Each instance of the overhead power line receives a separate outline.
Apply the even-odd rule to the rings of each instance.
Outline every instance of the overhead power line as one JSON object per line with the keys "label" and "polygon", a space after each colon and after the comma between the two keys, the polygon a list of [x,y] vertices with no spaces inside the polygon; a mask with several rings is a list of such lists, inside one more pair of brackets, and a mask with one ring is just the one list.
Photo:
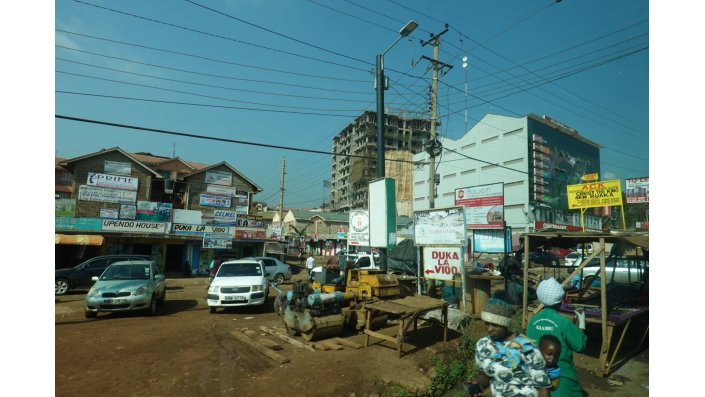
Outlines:
{"label": "overhead power line", "polygon": [[[375,160],[376,157],[340,153],[300,148],[289,147],[280,145],[274,145],[247,141],[230,139],[197,134],[172,131],[168,130],[144,127],[103,121],[56,114],[54,118],[65,120],[87,123],[141,131],[158,133],[168,135],[179,136],[214,141],[238,144],[300,152],[329,155],[334,155],[346,157]],[[386,161],[391,161],[407,163],[412,163],[414,162],[401,159],[389,159]]]}
{"label": "overhead power line", "polygon": [[75,32],[59,29],[54,29],[59,32],[109,42],[122,45],[129,46],[167,53],[224,64],[253,69],[293,75],[321,79],[343,81],[369,84],[369,80],[353,79],[321,75],[301,73],[278,69],[245,64],[188,53],[171,50],[134,43],[127,42],[101,37]]}

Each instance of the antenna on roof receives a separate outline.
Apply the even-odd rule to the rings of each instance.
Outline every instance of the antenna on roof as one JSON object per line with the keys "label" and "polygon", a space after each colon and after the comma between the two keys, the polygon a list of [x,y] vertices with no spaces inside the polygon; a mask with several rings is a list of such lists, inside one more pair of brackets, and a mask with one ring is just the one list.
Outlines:
{"label": "antenna on roof", "polygon": [[173,141],[173,151],[172,158],[173,158],[177,157],[175,155],[175,141]]}

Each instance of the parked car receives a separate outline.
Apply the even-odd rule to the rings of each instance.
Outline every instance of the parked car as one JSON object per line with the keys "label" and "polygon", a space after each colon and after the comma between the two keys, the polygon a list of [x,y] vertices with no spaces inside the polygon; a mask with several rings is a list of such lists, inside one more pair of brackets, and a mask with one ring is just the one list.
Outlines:
{"label": "parked car", "polygon": [[90,288],[93,283],[92,278],[101,275],[110,264],[121,261],[142,260],[150,260],[150,256],[146,255],[135,255],[129,254],[127,255],[107,255],[94,257],[72,268],[58,269],[55,270],[55,295],[63,295],[74,289],[85,289]]}
{"label": "parked car", "polygon": [[224,262],[219,268],[208,289],[207,299],[207,303],[209,307],[210,313],[215,313],[218,307],[225,307],[255,305],[263,305],[267,301],[269,288],[267,277],[270,275],[266,272],[264,264],[254,259],[241,259]]}
{"label": "parked car", "polygon": [[[648,277],[649,261],[643,258],[633,257],[617,257],[606,259],[606,280],[608,284],[614,282],[627,284],[642,283],[648,282]],[[583,269],[582,273],[583,285],[589,280],[591,284],[594,282],[599,282],[601,278],[597,274],[600,268],[599,258],[593,258]]]}
{"label": "parked car", "polygon": [[573,252],[565,256],[564,261],[564,266],[576,267],[579,266],[582,262],[587,256],[588,255],[583,255],[582,252]]}
{"label": "parked car", "polygon": [[265,267],[265,271],[269,274],[268,279],[272,284],[276,286],[282,284],[283,282],[291,279],[292,275],[291,267],[277,259],[272,257],[250,257],[242,259],[254,259],[263,263]]}
{"label": "parked car", "polygon": [[93,277],[94,284],[85,297],[85,317],[90,318],[96,318],[99,312],[144,311],[150,315],[155,315],[158,305],[162,307],[166,298],[166,281],[158,266],[153,261],[145,260],[131,260],[112,263],[99,277]]}
{"label": "parked car", "polygon": [[[560,262],[558,258],[553,254],[547,251],[534,251],[529,253],[529,258],[530,264],[539,264],[545,266],[554,267],[558,266]],[[524,263],[523,256],[523,251],[519,255],[522,260],[522,264]]]}

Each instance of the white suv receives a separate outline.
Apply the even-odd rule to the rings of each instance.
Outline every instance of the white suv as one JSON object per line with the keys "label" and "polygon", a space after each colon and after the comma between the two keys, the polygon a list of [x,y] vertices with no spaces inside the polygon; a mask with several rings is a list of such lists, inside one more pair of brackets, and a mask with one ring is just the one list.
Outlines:
{"label": "white suv", "polygon": [[207,302],[211,313],[215,313],[218,307],[226,307],[256,305],[262,305],[266,303],[268,296],[268,284],[267,277],[270,275],[266,273],[264,265],[258,261],[253,259],[243,259],[223,262],[218,270],[208,289]]}

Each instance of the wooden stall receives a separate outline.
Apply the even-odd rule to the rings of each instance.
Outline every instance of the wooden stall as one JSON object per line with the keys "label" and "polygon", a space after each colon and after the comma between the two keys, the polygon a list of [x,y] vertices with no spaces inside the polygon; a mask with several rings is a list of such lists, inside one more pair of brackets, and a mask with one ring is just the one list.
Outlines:
{"label": "wooden stall", "polygon": [[[443,300],[421,295],[414,295],[398,299],[378,301],[364,304],[367,313],[366,316],[366,325],[364,330],[365,336],[365,347],[369,346],[370,335],[371,336],[388,341],[394,344],[398,351],[399,357],[402,357],[402,346],[404,342],[406,333],[413,323],[414,331],[417,329],[417,323],[419,316],[433,310],[441,309],[441,321],[443,328],[443,340],[447,342],[448,303]],[[396,337],[391,336],[375,331],[371,330],[371,320],[377,312],[399,316],[399,327]]]}
{"label": "wooden stall", "polygon": [[[599,290],[600,304],[594,306],[592,310],[585,310],[586,316],[586,325],[595,324],[601,326],[601,346],[599,352],[598,363],[594,372],[599,376],[608,376],[612,370],[617,368],[616,361],[625,336],[633,320],[647,318],[639,335],[640,341],[635,349],[621,358],[620,362],[629,358],[631,354],[637,352],[648,335],[648,306],[628,308],[618,308],[608,304],[608,285],[606,275],[606,243],[619,244],[620,247],[633,246],[648,250],[648,233],[616,232],[608,234],[552,231],[529,233],[523,234],[524,242],[524,257],[528,258],[530,248],[546,244],[552,245],[575,246],[580,243],[592,242],[593,252],[565,278],[561,285],[565,288],[574,276],[581,274],[581,270],[595,258],[599,257],[600,269],[599,274],[600,286]],[[528,293],[523,293],[522,329],[526,330],[530,315],[537,314],[544,306],[540,304],[530,307],[528,300]],[[580,305],[580,300],[574,297],[572,304],[565,304],[561,309],[560,314],[572,319],[574,315],[570,313],[574,307]],[[528,261],[523,265],[524,279],[523,291],[528,291],[528,269],[529,265]],[[619,338],[615,346],[613,339],[619,332]]]}

